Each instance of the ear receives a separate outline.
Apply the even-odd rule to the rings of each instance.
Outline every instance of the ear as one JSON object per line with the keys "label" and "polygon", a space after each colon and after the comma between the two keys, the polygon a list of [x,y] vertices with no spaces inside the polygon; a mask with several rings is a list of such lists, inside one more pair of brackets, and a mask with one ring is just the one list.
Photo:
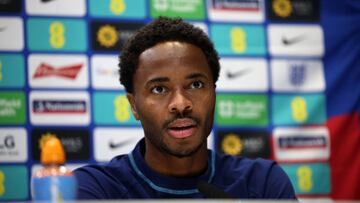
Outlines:
{"label": "ear", "polygon": [[133,114],[137,121],[138,119],[139,121],[139,115],[137,111],[137,109],[135,103],[134,95],[131,93],[129,93],[126,95],[131,107],[131,110]]}

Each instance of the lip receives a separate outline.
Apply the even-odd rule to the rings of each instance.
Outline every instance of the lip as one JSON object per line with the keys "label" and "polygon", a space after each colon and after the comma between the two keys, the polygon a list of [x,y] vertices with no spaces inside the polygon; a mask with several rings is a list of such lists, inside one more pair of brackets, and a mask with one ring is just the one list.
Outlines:
{"label": "lip", "polygon": [[196,123],[194,120],[187,118],[183,118],[185,119],[178,119],[174,121],[169,124],[167,130],[169,135],[174,138],[179,139],[183,139],[191,136],[194,134],[196,127]]}

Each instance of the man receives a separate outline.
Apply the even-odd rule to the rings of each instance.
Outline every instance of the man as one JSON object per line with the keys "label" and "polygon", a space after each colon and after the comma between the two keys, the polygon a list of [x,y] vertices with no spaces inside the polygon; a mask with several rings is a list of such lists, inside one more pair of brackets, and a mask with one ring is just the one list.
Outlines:
{"label": "man", "polygon": [[79,199],[158,198],[192,198],[223,197],[244,198],[295,199],[294,191],[287,176],[274,162],[261,159],[252,160],[224,155],[219,155],[207,149],[207,138],[212,128],[215,104],[215,84],[219,75],[219,58],[210,40],[201,30],[179,19],[173,19],[161,17],[139,30],[125,45],[120,58],[120,81],[124,85],[135,118],[141,121],[145,136],[130,154],[115,157],[108,164],[101,166],[86,166],[75,171],[79,184]]}

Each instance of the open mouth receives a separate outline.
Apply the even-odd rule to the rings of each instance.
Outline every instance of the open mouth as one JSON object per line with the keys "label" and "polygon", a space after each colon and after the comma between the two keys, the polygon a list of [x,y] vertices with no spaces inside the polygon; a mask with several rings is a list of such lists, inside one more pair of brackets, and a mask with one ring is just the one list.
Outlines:
{"label": "open mouth", "polygon": [[168,127],[168,131],[169,135],[175,138],[184,138],[189,137],[194,134],[196,123],[194,120],[186,118],[187,119],[179,119],[174,121],[170,123]]}

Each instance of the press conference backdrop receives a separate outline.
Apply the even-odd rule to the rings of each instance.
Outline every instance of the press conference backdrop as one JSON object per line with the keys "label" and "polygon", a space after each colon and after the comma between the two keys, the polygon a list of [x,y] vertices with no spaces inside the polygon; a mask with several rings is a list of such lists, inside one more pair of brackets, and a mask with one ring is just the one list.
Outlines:
{"label": "press conference backdrop", "polygon": [[39,155],[43,140],[51,136],[59,137],[64,145],[69,166],[73,168],[88,163],[106,162],[116,155],[129,152],[143,135],[140,124],[133,116],[123,88],[119,83],[117,69],[119,51],[127,39],[144,24],[159,16],[179,16],[204,30],[212,40],[221,57],[221,73],[217,85],[216,112],[213,130],[209,139],[209,146],[219,152],[253,158],[260,157],[277,160],[290,178],[299,198],[360,199],[360,132],[359,128],[360,96],[360,0],[209,0],[44,0],[0,0],[0,201],[30,200],[30,175],[39,165]]}

